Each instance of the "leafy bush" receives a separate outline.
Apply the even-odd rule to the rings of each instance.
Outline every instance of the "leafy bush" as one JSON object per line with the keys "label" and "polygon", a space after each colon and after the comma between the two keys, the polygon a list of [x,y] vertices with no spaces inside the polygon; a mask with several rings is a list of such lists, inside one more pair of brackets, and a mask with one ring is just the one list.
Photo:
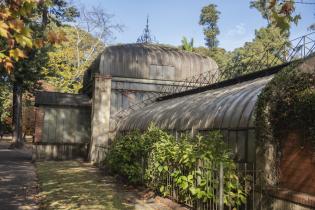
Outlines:
{"label": "leafy bush", "polygon": [[149,158],[149,163],[146,172],[146,177],[148,181],[148,185],[153,188],[158,190],[165,195],[169,195],[173,188],[172,183],[164,181],[166,177],[171,176],[179,191],[179,200],[185,202],[188,198],[192,201],[197,200],[201,200],[205,201],[216,198],[215,194],[219,188],[218,176],[219,168],[219,163],[223,163],[224,173],[224,193],[225,197],[224,201],[226,205],[233,206],[237,206],[245,202],[246,196],[245,190],[241,186],[236,171],[236,166],[231,157],[231,153],[227,146],[222,139],[222,135],[218,132],[212,132],[205,136],[198,135],[194,138],[185,135],[176,141],[174,137],[170,136],[166,138],[161,139],[153,145],[153,149]]}
{"label": "leafy bush", "polygon": [[143,182],[144,177],[144,169],[150,152],[153,144],[161,138],[167,134],[162,131],[153,125],[148,128],[148,129],[143,135],[138,131],[134,131],[125,135],[118,137],[114,142],[110,149],[108,154],[106,155],[105,164],[110,170],[112,173],[116,173],[125,178],[132,184],[138,184]]}
{"label": "leafy bush", "polygon": [[151,125],[147,131],[142,134],[136,131],[120,137],[115,141],[107,156],[105,162],[112,172],[127,178],[130,183],[135,184],[141,183],[144,181],[147,186],[161,193],[165,196],[170,195],[171,190],[178,189],[179,200],[183,202],[200,200],[204,201],[215,200],[219,187],[218,172],[219,174],[219,163],[223,163],[224,173],[224,201],[226,205],[233,206],[238,206],[245,202],[246,196],[245,186],[237,176],[236,165],[231,157],[231,152],[223,141],[222,135],[218,132],[212,132],[205,136],[198,135],[192,138],[187,135],[183,135],[178,139],[153,125]]}
{"label": "leafy bush", "polygon": [[105,165],[109,168],[112,173],[118,174],[132,183],[137,183],[141,181],[140,179],[142,171],[142,166],[141,161],[144,150],[142,138],[141,133],[137,131],[128,134],[120,137],[114,142],[106,157],[105,161]]}
{"label": "leafy bush", "polygon": [[296,66],[298,64],[293,64],[287,67],[275,76],[273,80],[268,84],[259,97],[257,113],[257,119],[256,121],[259,128],[265,126],[260,123],[267,113],[264,113],[268,107],[268,112],[270,115],[268,120],[273,125],[274,131],[279,131],[284,128],[287,129],[298,128],[302,129],[314,126],[315,114],[313,105],[315,101],[315,73],[305,73],[300,71]]}

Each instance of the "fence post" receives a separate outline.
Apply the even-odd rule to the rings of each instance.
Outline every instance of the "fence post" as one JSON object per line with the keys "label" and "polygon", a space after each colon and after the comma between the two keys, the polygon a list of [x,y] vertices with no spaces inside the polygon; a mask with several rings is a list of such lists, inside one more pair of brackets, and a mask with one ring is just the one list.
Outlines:
{"label": "fence post", "polygon": [[223,163],[221,162],[220,161],[219,177],[219,210],[224,210],[224,178]]}

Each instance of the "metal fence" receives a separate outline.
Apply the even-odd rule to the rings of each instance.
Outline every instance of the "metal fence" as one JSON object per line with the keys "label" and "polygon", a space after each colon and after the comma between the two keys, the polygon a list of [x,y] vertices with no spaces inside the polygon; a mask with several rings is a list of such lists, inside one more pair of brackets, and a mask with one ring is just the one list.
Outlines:
{"label": "metal fence", "polygon": [[[244,163],[237,163],[236,173],[239,179],[237,189],[242,189],[246,194],[246,198],[245,202],[240,204],[236,203],[229,205],[225,204],[231,192],[226,190],[226,185],[230,184],[229,179],[226,175],[226,171],[223,163],[211,163],[211,169],[202,166],[199,161],[199,165],[195,169],[200,171],[200,177],[204,177],[206,180],[205,185],[205,189],[209,191],[213,196],[209,198],[205,201],[201,199],[198,199],[187,196],[183,197],[183,191],[178,186],[172,175],[169,173],[165,173],[160,176],[159,179],[168,189],[167,197],[177,202],[186,205],[189,209],[204,210],[261,210],[262,188],[260,176],[260,172],[256,170],[254,164]],[[200,180],[198,177],[193,180],[196,186]],[[233,193],[239,193],[237,191]]]}

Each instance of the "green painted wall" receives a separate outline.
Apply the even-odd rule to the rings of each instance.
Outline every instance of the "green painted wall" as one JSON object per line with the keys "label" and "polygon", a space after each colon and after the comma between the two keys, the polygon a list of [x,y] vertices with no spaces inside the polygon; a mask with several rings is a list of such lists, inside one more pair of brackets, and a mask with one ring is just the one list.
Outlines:
{"label": "green painted wall", "polygon": [[89,107],[75,108],[77,107],[44,107],[44,119],[42,137],[41,142],[54,143],[87,143],[90,141],[91,127],[90,123],[91,121],[91,111]]}

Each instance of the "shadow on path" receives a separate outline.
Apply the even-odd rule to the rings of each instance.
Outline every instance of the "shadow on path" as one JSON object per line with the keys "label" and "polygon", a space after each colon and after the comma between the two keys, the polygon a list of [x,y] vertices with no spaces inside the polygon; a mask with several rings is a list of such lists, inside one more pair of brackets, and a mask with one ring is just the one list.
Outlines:
{"label": "shadow on path", "polygon": [[10,143],[4,142],[0,142],[0,208],[7,210],[36,209],[38,208],[34,200],[35,196],[37,193],[37,182],[35,168],[31,161],[31,151],[27,149],[12,149],[14,150],[8,149]]}

